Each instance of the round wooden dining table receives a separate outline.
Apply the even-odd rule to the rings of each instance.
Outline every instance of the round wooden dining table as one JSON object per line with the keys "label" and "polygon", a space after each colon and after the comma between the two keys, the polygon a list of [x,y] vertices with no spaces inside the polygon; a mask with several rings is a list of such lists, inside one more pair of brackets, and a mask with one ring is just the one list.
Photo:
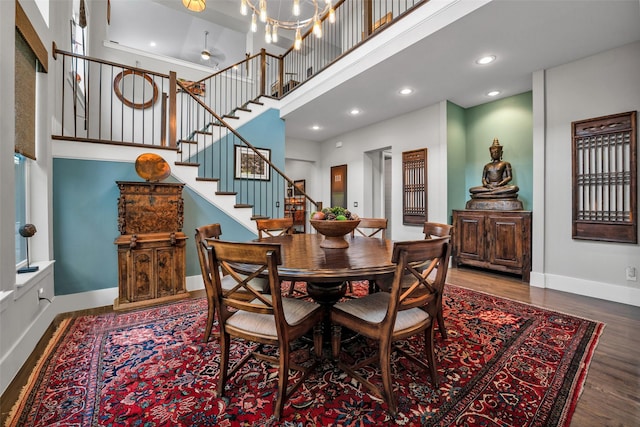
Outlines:
{"label": "round wooden dining table", "polygon": [[395,265],[391,261],[393,246],[393,241],[376,238],[356,236],[345,236],[350,247],[342,249],[332,249],[319,247],[324,237],[320,234],[294,234],[260,239],[256,241],[272,243],[279,243],[281,247],[282,264],[278,268],[280,278],[286,280],[307,282],[307,292],[317,303],[333,305],[346,294],[346,281],[366,280],[373,281],[386,280],[393,276]]}

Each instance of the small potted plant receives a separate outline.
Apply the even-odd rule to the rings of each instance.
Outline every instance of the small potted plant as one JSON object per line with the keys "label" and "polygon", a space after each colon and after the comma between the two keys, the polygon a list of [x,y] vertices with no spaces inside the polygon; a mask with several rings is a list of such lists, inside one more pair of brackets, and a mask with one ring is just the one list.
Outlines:
{"label": "small potted plant", "polygon": [[349,247],[349,243],[345,240],[344,236],[350,233],[356,228],[360,221],[356,214],[354,214],[342,207],[330,207],[312,213],[310,221],[311,226],[320,234],[324,235],[324,238],[320,245],[322,248],[345,248]]}

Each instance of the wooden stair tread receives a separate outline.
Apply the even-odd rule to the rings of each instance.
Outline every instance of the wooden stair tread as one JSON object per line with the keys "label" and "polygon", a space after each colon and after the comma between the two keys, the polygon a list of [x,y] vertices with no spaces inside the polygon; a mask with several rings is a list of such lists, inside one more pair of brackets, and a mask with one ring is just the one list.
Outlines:
{"label": "wooden stair tread", "polygon": [[196,181],[201,181],[214,182],[218,182],[219,180],[219,178],[215,178],[201,177],[196,177]]}
{"label": "wooden stair tread", "polygon": [[199,167],[200,165],[200,163],[182,162],[178,162],[178,161],[174,163],[175,165],[184,166],[195,166]]}
{"label": "wooden stair tread", "polygon": [[214,193],[217,195],[237,195],[237,192],[230,192],[218,191]]}

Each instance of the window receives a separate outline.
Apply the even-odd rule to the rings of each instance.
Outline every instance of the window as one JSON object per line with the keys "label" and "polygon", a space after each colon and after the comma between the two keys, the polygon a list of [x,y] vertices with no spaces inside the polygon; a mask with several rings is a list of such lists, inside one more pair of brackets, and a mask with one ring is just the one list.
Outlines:
{"label": "window", "polygon": [[28,179],[28,167],[27,158],[19,154],[14,154],[15,184],[15,252],[16,268],[20,268],[27,263],[27,255],[25,239],[19,233],[19,228],[27,223]]}

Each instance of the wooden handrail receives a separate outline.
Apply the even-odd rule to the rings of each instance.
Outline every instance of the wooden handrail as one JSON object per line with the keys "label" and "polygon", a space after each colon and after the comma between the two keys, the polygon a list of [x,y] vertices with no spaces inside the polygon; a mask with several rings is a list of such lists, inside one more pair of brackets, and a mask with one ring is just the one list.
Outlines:
{"label": "wooden handrail", "polygon": [[[257,199],[266,184],[249,184],[248,180],[229,172],[228,162],[204,157],[204,151],[227,138],[238,138],[231,143],[224,142],[227,151],[218,153],[218,157],[230,155],[235,146],[245,146],[267,165],[279,180],[270,182],[270,192],[266,205],[281,197],[276,192],[282,183],[295,184],[275,164],[241,135],[227,121],[228,117],[237,118],[236,111],[249,111],[251,103],[260,104],[259,97],[282,98],[322,70],[331,65],[388,26],[372,22],[375,16],[384,16],[387,24],[405,16],[411,11],[429,0],[405,0],[403,4],[390,6],[385,0],[364,0],[365,9],[345,7],[348,2],[359,2],[363,0],[338,0],[334,7],[346,24],[357,20],[359,31],[343,43],[336,43],[340,39],[336,32],[325,31],[324,39],[316,39],[311,29],[304,34],[303,41],[307,49],[329,49],[322,55],[302,55],[292,47],[282,55],[276,56],[263,50],[196,82],[197,95],[178,79],[175,72],[165,74],[61,50],[53,43],[52,56],[56,60],[60,53],[63,57],[62,89],[61,135],[53,135],[54,139],[107,143],[129,146],[151,145],[157,148],[177,150],[184,164],[199,165],[202,160],[206,169],[201,179],[218,180],[224,166],[228,183],[226,188],[219,188],[218,193],[235,194],[235,190],[252,191],[246,202],[240,192],[238,205],[244,206]],[[162,87],[161,105],[154,101],[149,108],[132,109],[114,100],[111,86],[103,82],[113,80],[114,72],[131,70],[136,74],[152,76],[151,86],[158,84]],[[220,133],[219,139],[199,141],[198,135],[208,132],[211,136],[216,128]],[[302,190],[301,195],[319,210],[322,206]],[[285,82],[286,71],[294,73],[297,77]],[[348,15],[352,9],[362,11],[360,16]],[[65,61],[71,60],[72,69],[69,74]],[[65,109],[72,122],[65,124]],[[325,13],[320,19],[324,23],[328,17]],[[106,116],[111,123],[101,123]]]}
{"label": "wooden handrail", "polygon": [[54,53],[53,57],[57,60],[57,54],[63,54],[64,56],[71,57],[101,64],[134,71],[145,74],[154,75],[158,77],[165,78],[169,79],[169,75],[133,66],[126,65],[114,62],[101,59],[95,57],[87,56],[66,51],[56,48],[54,42]]}

